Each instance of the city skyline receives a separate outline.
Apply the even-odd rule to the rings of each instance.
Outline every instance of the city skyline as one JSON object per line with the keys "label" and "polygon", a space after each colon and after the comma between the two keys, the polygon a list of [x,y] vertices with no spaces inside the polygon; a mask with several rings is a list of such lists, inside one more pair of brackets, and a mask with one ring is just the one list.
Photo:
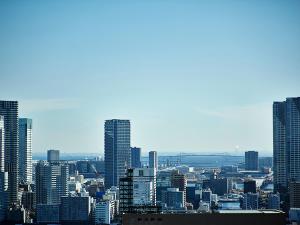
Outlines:
{"label": "city skyline", "polygon": [[[2,31],[0,38],[0,95],[2,99],[19,101],[20,117],[33,119],[35,126],[33,133],[33,153],[42,152],[48,149],[58,149],[67,153],[91,152],[100,154],[104,152],[103,132],[103,121],[110,119],[130,119],[132,126],[132,145],[141,147],[143,155],[152,150],[163,152],[227,152],[243,154],[244,150],[256,150],[263,154],[272,154],[272,101],[282,101],[287,97],[299,97],[300,69],[298,64],[300,57],[299,35],[300,17],[298,10],[300,3],[296,1],[269,3],[260,1],[242,2],[230,1],[226,2],[200,2],[192,1],[188,5],[179,1],[165,2],[156,1],[133,3],[103,3],[92,0],[89,4],[45,1],[45,4],[0,2],[0,24]],[[189,141],[185,141],[188,134]]]}

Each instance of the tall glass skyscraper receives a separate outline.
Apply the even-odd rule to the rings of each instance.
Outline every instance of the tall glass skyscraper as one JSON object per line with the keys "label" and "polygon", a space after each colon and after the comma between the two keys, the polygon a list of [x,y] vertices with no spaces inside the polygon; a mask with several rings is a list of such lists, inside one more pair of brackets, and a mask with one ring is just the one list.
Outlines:
{"label": "tall glass skyscraper", "polygon": [[126,173],[126,169],[131,167],[131,161],[130,138],[130,120],[123,120],[114,119],[110,120],[105,120],[105,132],[104,136],[105,140],[104,146],[105,150],[104,155],[105,153],[105,187],[109,188],[112,186],[118,186],[120,178],[125,177]]}
{"label": "tall glass skyscraper", "polygon": [[27,118],[20,118],[19,121],[19,171],[20,181],[26,183],[31,183],[32,181],[32,120]]}
{"label": "tall glass skyscraper", "polygon": [[19,172],[18,168],[19,162],[18,164],[19,158],[18,159],[19,147],[19,136],[18,105],[18,101],[0,101],[0,115],[4,117],[4,150],[5,160],[4,158],[5,169],[8,173],[8,202],[10,205],[14,203],[18,203],[18,190]]}
{"label": "tall glass skyscraper", "polygon": [[287,190],[290,181],[300,181],[300,96],[295,98],[287,98],[286,101],[273,103],[273,136],[274,176],[274,185],[275,191],[279,191],[281,193],[285,193]]}

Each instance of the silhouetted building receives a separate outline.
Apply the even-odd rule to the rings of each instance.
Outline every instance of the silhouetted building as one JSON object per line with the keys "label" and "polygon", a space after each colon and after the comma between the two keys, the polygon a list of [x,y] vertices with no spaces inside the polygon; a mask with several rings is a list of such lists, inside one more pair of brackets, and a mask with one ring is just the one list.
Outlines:
{"label": "silhouetted building", "polygon": [[246,194],[245,194],[243,199],[242,202],[242,209],[249,210],[256,210],[258,209],[258,205],[259,197],[258,193],[248,193]]}
{"label": "silhouetted building", "polygon": [[289,188],[290,192],[290,207],[293,208],[300,208],[300,181],[294,181],[290,182]]}
{"label": "silhouetted building", "polygon": [[171,174],[171,187],[180,189],[178,190],[181,191],[182,191],[184,196],[184,203],[183,207],[185,206],[186,198],[186,192],[187,180],[184,174],[180,174],[178,170],[173,170]]}
{"label": "silhouetted building", "polygon": [[18,203],[18,195],[19,173],[19,156],[18,158],[19,150],[19,131],[18,108],[18,101],[0,101],[0,115],[4,117],[4,148],[5,162],[4,160],[5,167],[5,171],[8,172],[8,202],[10,205]]}
{"label": "silhouetted building", "polygon": [[60,205],[58,204],[37,204],[37,212],[36,210],[37,223],[52,224],[58,224],[59,222],[59,211]]}
{"label": "silhouetted building", "polygon": [[254,180],[246,179],[244,182],[244,193],[250,193],[248,192],[255,193],[257,192],[256,187],[256,181]]}
{"label": "silhouetted building", "polygon": [[107,189],[113,186],[118,186],[120,178],[125,177],[127,167],[129,169],[131,165],[130,136],[130,120],[120,120],[114,119],[112,120],[106,120],[105,123],[105,188]]}
{"label": "silhouetted building", "polygon": [[185,209],[185,205],[184,192],[179,190],[179,188],[168,188],[167,190],[162,192],[162,203],[165,204],[166,204],[167,209],[178,210]]}
{"label": "silhouetted building", "polygon": [[254,151],[248,151],[246,152],[245,153],[245,170],[250,170],[255,171],[259,170],[258,161],[258,152]]}
{"label": "silhouetted building", "polygon": [[141,166],[141,148],[133,147],[131,149],[131,164],[132,168],[140,168]]}

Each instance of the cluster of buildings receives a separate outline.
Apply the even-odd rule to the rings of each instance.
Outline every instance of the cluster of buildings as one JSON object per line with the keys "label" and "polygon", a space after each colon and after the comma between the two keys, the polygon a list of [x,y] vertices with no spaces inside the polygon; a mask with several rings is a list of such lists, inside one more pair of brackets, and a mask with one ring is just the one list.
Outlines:
{"label": "cluster of buildings", "polygon": [[289,223],[300,224],[300,98],[288,98],[283,102],[273,102],[273,133],[274,153],[273,157],[260,157],[257,151],[246,151],[244,161],[236,165],[228,165],[225,161],[223,166],[206,168],[180,164],[174,165],[160,163],[157,152],[149,151],[147,162],[141,160],[141,147],[132,147],[130,121],[115,119],[105,121],[104,130],[104,160],[97,158],[90,160],[67,161],[61,160],[59,150],[47,150],[47,160],[32,161],[32,119],[18,117],[18,101],[0,101],[0,221],[4,224],[88,224],[172,224],[180,224],[184,221],[189,221],[189,224],[198,224],[203,221],[207,224],[227,224],[254,223],[264,221],[264,224],[286,224],[286,216],[290,218]]}

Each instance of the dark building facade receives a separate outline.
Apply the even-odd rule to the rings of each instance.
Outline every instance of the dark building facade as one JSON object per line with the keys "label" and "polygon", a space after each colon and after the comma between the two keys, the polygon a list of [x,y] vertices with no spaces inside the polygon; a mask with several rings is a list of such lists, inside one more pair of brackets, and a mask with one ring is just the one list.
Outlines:
{"label": "dark building facade", "polygon": [[251,170],[255,171],[259,170],[258,159],[258,152],[256,151],[248,151],[246,152],[245,153],[245,170]]}
{"label": "dark building facade", "polygon": [[141,148],[133,147],[131,149],[131,164],[132,168],[140,168],[141,166]]}
{"label": "dark building facade", "polygon": [[106,120],[105,123],[105,154],[105,188],[109,188],[112,186],[118,186],[120,178],[125,177],[126,169],[131,167],[131,162],[130,139],[130,120],[120,120],[114,119],[112,120]]}

